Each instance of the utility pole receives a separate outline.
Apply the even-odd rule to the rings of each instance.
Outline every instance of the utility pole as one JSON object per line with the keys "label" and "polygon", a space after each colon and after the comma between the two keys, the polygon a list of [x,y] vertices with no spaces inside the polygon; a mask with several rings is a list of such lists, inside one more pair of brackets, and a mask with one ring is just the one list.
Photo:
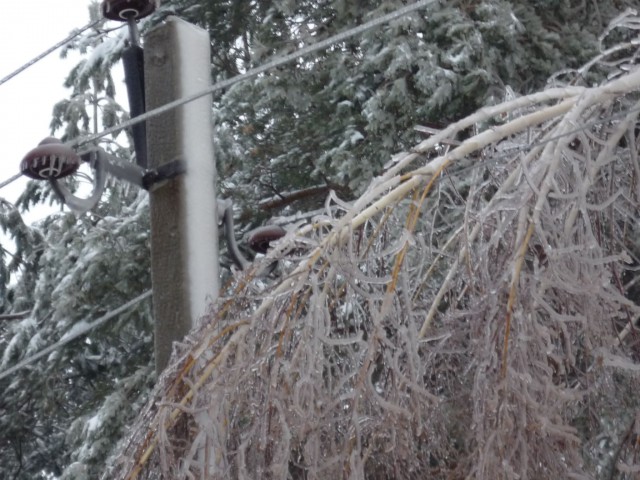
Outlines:
{"label": "utility pole", "polygon": [[[151,258],[154,314],[155,318],[155,356],[156,370],[159,374],[166,366],[170,356],[173,342],[182,340],[205,310],[210,301],[215,300],[218,290],[218,243],[215,189],[216,178],[213,145],[212,96],[206,96],[148,120],[146,125],[149,168],[163,170],[185,169],[183,173],[150,190],[151,230]],[[144,69],[146,104],[147,111],[207,88],[211,84],[210,63],[210,40],[207,32],[175,17],[169,17],[166,22],[145,35],[144,50]]]}

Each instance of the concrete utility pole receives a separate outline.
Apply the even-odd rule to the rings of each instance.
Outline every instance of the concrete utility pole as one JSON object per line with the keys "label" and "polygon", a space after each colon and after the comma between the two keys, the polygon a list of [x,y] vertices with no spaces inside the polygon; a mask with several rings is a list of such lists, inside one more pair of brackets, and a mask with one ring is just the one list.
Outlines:
{"label": "concrete utility pole", "polygon": [[[155,356],[156,370],[159,374],[166,366],[170,356],[173,342],[181,340],[205,311],[206,305],[218,295],[218,254],[217,213],[215,193],[215,167],[213,147],[212,96],[207,96],[147,121],[148,166],[152,169],[167,168],[172,161],[181,160],[186,168],[186,173],[173,178],[159,188],[150,191],[151,223],[151,257],[154,313],[155,317]],[[165,23],[145,35],[144,51],[146,107],[147,111],[206,88],[211,84],[210,65],[210,40],[207,32],[177,18],[169,18]]]}

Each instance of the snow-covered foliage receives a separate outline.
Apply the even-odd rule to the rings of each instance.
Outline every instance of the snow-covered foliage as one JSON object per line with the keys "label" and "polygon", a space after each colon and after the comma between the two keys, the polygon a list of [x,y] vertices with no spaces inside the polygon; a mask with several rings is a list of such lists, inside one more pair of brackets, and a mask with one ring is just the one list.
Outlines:
{"label": "snow-covered foliage", "polygon": [[[397,151],[410,148],[422,138],[414,129],[415,124],[443,126],[470,113],[481,106],[499,100],[509,84],[522,94],[543,87],[549,76],[556,71],[579,67],[597,53],[597,35],[618,11],[601,2],[599,17],[576,1],[542,8],[531,2],[486,1],[482,2],[444,2],[370,31],[286,68],[269,72],[252,81],[238,84],[220,96],[216,113],[218,151],[217,160],[225,194],[237,197],[245,216],[256,218],[253,207],[261,198],[322,182],[350,200],[361,193],[373,178],[382,172],[384,163]],[[404,2],[294,2],[215,2],[229,6],[228,12],[216,11],[217,15],[192,17],[211,28],[214,51],[213,64],[219,77],[230,76],[261,64],[268,58],[314,42],[402,6]],[[297,208],[312,209],[323,203],[324,195],[311,195],[302,202],[294,202]],[[255,9],[267,18],[259,24],[247,19]],[[257,220],[275,212],[263,209]],[[200,12],[207,9],[199,2],[181,2],[185,4],[201,4]],[[233,21],[244,15],[245,21]]]}
{"label": "snow-covered foliage", "polygon": [[[0,321],[0,372],[33,355],[150,288],[148,197],[118,182],[110,183],[99,206],[89,214],[79,217],[65,211],[52,215],[35,225],[25,225],[20,214],[45,201],[58,202],[47,182],[31,182],[15,206],[3,201],[0,211],[0,225],[13,244],[2,252],[0,313],[22,313],[21,318]],[[109,323],[70,343],[0,381],[0,478],[95,478],[125,427],[135,415],[155,377],[152,359],[153,341],[150,303],[138,305]],[[126,114],[114,101],[115,88],[109,72],[111,66],[108,59],[87,68],[74,69],[68,80],[72,97],[54,106],[51,132],[66,141],[124,120]],[[106,138],[103,147],[125,160],[130,160],[129,148],[116,141],[123,138]],[[100,45],[94,45],[94,57],[103,55],[110,43],[101,38]],[[92,56],[82,63],[87,66]]]}
{"label": "snow-covered foliage", "polygon": [[[152,346],[150,306],[148,302],[120,316],[112,322],[3,380],[0,422],[2,432],[3,468],[20,478],[34,478],[38,472],[60,475],[70,461],[81,462],[91,472],[102,463],[113,447],[112,437],[122,435],[122,429],[137,411],[136,402],[151,384],[154,376],[151,360]],[[137,195],[106,202],[93,214],[78,218],[68,212],[55,215],[27,229],[41,241],[27,244],[27,251],[37,259],[33,263],[22,263],[24,273],[15,284],[7,286],[7,300],[18,311],[28,311],[26,318],[2,324],[3,343],[0,372],[22,359],[28,357],[69,334],[80,324],[94,320],[111,309],[118,307],[150,286],[149,270],[148,217],[146,196]],[[94,418],[95,429],[83,425],[88,418]],[[116,187],[111,193],[118,196]],[[121,202],[128,206],[115,206]]]}
{"label": "snow-covered foliage", "polygon": [[[610,80],[598,86],[585,86],[577,74],[568,83],[557,81],[541,92],[514,98],[454,122],[439,134],[396,156],[353,203],[330,196],[324,213],[283,239],[265,260],[240,279],[230,295],[219,300],[161,378],[152,399],[134,429],[132,438],[104,478],[360,478],[373,479],[406,478],[549,479],[632,478],[637,470],[637,396],[632,392],[639,379],[636,323],[640,313],[637,295],[629,287],[637,276],[640,155],[639,67],[623,71],[639,57],[637,41],[597,62],[602,69],[610,59]],[[254,279],[274,259],[285,259],[281,280],[268,287]],[[441,142],[477,125],[488,125],[449,151],[437,151]],[[615,25],[632,32],[640,18],[630,13]]]}

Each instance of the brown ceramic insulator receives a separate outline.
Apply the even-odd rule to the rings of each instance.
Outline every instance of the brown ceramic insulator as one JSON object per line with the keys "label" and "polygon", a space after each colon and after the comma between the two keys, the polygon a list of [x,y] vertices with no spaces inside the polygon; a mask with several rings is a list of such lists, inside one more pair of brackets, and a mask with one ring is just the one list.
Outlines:
{"label": "brown ceramic insulator", "polygon": [[257,228],[250,233],[248,240],[248,244],[255,252],[265,254],[270,246],[270,242],[280,239],[286,234],[286,230],[279,226],[271,225]]}
{"label": "brown ceramic insulator", "polygon": [[63,178],[76,172],[80,165],[81,159],[74,150],[52,137],[47,137],[35,148],[28,152],[22,160],[20,165],[20,169],[22,174],[36,180],[47,180]]}
{"label": "brown ceramic insulator", "polygon": [[103,17],[112,20],[120,21],[137,20],[153,13],[159,4],[159,0],[104,0],[101,5]]}

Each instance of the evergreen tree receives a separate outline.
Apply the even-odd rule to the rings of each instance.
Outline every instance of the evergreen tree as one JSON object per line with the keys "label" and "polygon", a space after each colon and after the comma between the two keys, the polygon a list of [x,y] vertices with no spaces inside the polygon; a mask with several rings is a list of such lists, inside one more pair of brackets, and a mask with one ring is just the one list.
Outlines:
{"label": "evergreen tree", "polygon": [[[34,225],[25,225],[20,215],[42,202],[59,202],[47,183],[31,181],[15,206],[3,201],[0,225],[16,247],[2,249],[2,301],[0,313],[27,312],[21,318],[2,321],[0,325],[0,372],[56,342],[68,334],[118,307],[150,288],[148,199],[146,194],[117,181],[109,183],[98,206],[90,213],[79,216],[67,211],[54,214]],[[154,379],[152,325],[149,301],[137,305],[114,320],[0,381],[0,454],[3,459],[0,471],[1,478],[96,478],[115,443],[136,413]],[[110,73],[111,65],[116,61],[121,31],[110,37],[100,27],[87,35],[76,47],[85,48],[83,41],[89,43],[91,54],[71,72],[66,83],[72,93],[54,107],[51,131],[64,141],[82,137],[127,119],[125,112],[115,101],[115,85]],[[122,135],[106,139],[101,146],[124,160],[130,160],[129,149]],[[69,186],[79,187],[87,183],[80,177]]]}

